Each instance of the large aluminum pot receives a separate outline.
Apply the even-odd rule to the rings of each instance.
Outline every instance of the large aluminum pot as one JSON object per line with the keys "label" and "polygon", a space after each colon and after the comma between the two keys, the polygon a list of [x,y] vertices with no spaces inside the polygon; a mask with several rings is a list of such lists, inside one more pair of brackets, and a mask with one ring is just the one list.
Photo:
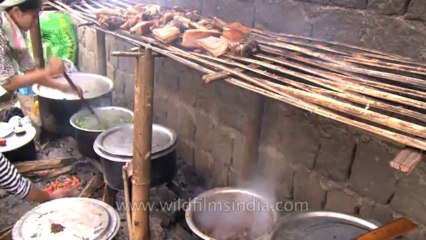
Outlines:
{"label": "large aluminum pot", "polygon": [[[73,129],[69,121],[72,115],[80,110],[83,106],[77,94],[66,94],[61,91],[36,84],[33,87],[33,91],[38,95],[41,123],[43,128],[48,131],[58,134],[71,136],[73,133]],[[112,99],[113,81],[101,75],[86,73],[70,73],[69,75],[73,82],[83,90],[84,96],[92,106],[97,107],[109,106],[112,105]],[[66,82],[65,78],[61,77],[56,79],[58,81]]]}
{"label": "large aluminum pot", "polygon": [[297,212],[291,213],[285,216],[276,224],[272,240],[328,240],[333,239],[340,240],[353,239],[378,227],[376,224],[350,215],[340,213],[325,211],[317,211],[315,212]]}
{"label": "large aluminum pot", "polygon": [[189,204],[185,214],[186,221],[189,227],[196,235],[202,239],[240,239],[269,240],[273,232],[274,225],[278,218],[278,213],[274,203],[266,197],[262,196],[258,193],[248,189],[228,188],[216,188],[203,193],[192,200]]}
{"label": "large aluminum pot", "polygon": [[[118,190],[124,190],[124,184],[122,174],[122,169],[124,165],[132,160],[133,154],[133,124],[126,124],[103,132],[97,137],[93,146],[94,150],[101,158],[104,180],[111,188]],[[154,123],[152,127],[151,170],[151,186],[156,186],[170,181],[175,177],[177,165],[176,153],[177,139],[176,133],[171,129]]]}
{"label": "large aluminum pot", "polygon": [[[119,126],[119,125],[131,123],[133,122],[133,112],[128,109],[114,106],[104,107],[95,108],[94,110],[99,117],[101,121],[106,121],[102,123],[109,125],[107,126],[101,126],[96,129],[87,129],[87,127],[79,125],[79,121],[83,118],[89,116],[94,117],[91,112],[87,109],[83,109],[73,115],[70,120],[70,123],[73,127],[75,129],[74,134],[74,139],[76,140],[79,152],[85,156],[91,158],[98,158],[98,155],[94,152],[93,145],[98,135],[105,131]],[[110,121],[112,119],[120,119],[127,120],[130,122]]]}

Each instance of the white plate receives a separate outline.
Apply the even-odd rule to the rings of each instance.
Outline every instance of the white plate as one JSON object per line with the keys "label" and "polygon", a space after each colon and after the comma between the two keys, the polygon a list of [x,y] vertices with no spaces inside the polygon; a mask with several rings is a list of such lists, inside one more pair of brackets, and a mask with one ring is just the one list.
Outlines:
{"label": "white plate", "polygon": [[[52,240],[56,239],[71,240],[77,239],[98,240],[105,240],[112,239],[118,232],[120,225],[120,218],[117,211],[110,206],[99,200],[87,198],[63,198],[41,204],[24,215],[15,225],[12,232],[12,236],[14,240]],[[63,227],[62,231],[56,233],[52,231],[52,224],[59,224]]]}
{"label": "white plate", "polygon": [[4,138],[12,134],[13,130],[12,124],[11,126],[9,123],[4,122],[0,122],[0,138]]}

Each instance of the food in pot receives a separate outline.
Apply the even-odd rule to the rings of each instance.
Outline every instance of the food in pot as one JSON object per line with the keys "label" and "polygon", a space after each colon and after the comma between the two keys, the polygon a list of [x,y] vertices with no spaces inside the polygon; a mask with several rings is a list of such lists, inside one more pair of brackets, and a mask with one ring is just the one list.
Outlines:
{"label": "food in pot", "polygon": [[112,114],[108,114],[100,112],[96,114],[98,115],[98,116],[101,121],[101,123],[99,123],[99,122],[95,115],[91,114],[89,115],[81,116],[78,118],[76,118],[74,122],[76,126],[83,129],[95,131],[100,131],[105,130],[124,124],[128,124],[133,122],[133,117],[131,116],[115,116]]}

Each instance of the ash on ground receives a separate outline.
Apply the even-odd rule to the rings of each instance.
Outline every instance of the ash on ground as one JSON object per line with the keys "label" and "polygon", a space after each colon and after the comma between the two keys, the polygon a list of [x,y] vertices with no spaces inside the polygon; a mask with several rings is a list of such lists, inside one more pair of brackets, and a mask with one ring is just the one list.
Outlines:
{"label": "ash on ground", "polygon": [[[184,203],[206,190],[204,182],[201,178],[195,175],[191,168],[182,163],[181,159],[178,159],[178,169],[175,177],[171,182],[151,188],[150,195],[150,206],[153,206],[150,212],[150,220],[151,240],[170,239],[182,240],[193,239],[199,239],[191,232],[186,223],[184,209]],[[63,176],[56,177],[51,179],[45,178],[30,178],[32,182],[43,188],[49,185],[50,182],[59,178],[67,176],[77,176],[81,181],[80,192],[88,182],[99,170],[92,164],[95,160],[84,157],[78,152],[76,143],[73,138],[69,137],[56,138],[51,136],[42,136],[37,137],[36,144],[38,152],[37,159],[51,159],[56,158],[71,157],[75,158],[72,171]],[[2,212],[2,216],[0,219],[0,230],[13,225],[21,217],[39,204],[21,200],[15,197],[7,195],[4,191],[0,191],[0,208]],[[120,230],[114,239],[118,240],[125,240],[129,239],[126,217],[126,210],[124,206],[124,194],[121,190],[116,197],[116,210],[120,213],[121,223]],[[102,200],[103,188],[93,194],[92,198],[94,198]]]}

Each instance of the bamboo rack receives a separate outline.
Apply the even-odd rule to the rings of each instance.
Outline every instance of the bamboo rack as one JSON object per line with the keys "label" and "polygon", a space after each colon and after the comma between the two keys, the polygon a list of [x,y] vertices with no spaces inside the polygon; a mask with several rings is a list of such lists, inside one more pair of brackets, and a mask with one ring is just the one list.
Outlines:
{"label": "bamboo rack", "polygon": [[[91,25],[97,29],[125,40],[137,46],[145,47],[149,46],[155,52],[168,57],[189,67],[206,74],[203,78],[206,83],[222,79],[228,83],[331,119],[369,132],[396,143],[426,151],[426,64],[405,57],[347,44],[306,37],[270,32],[258,29],[252,29],[251,37],[259,42],[261,51],[248,58],[235,56],[228,54],[219,58],[213,57],[205,53],[196,53],[177,46],[162,44],[150,36],[135,35],[123,30],[111,31],[102,27],[97,21],[93,12],[97,8],[117,8],[124,9],[135,4],[131,1],[91,1],[87,0],[70,6],[57,2],[46,1],[48,5],[69,14],[73,18]],[[217,25],[222,26],[228,24],[217,18],[213,18]]]}

